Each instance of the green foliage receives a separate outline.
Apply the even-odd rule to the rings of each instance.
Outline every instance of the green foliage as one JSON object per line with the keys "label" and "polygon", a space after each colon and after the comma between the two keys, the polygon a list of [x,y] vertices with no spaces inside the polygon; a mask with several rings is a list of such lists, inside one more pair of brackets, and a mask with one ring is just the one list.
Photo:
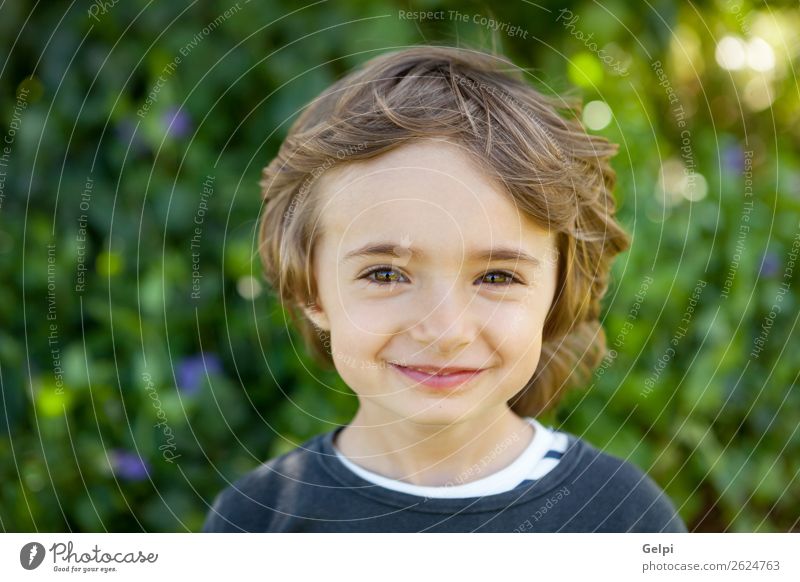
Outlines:
{"label": "green foliage", "polygon": [[[417,10],[456,10],[469,18],[419,21],[397,16],[409,3],[350,0],[303,6],[284,0],[261,3],[119,3],[101,13],[40,2],[29,19],[23,2],[0,7],[0,33],[8,59],[1,83],[3,138],[13,136],[0,190],[0,383],[3,397],[0,418],[0,525],[5,531],[198,531],[212,498],[228,481],[317,434],[350,420],[357,401],[338,375],[313,365],[288,323],[285,309],[261,283],[254,231],[261,204],[257,181],[301,107],[352,67],[392,47],[430,42],[500,49],[531,74],[531,81],[555,93],[577,88],[586,101],[603,100],[613,111],[612,123],[596,131],[621,144],[615,163],[620,219],[633,235],[633,247],[617,261],[604,313],[604,326],[613,357],[608,357],[591,383],[545,419],[639,465],[666,489],[690,527],[699,531],[788,531],[797,528],[800,503],[797,366],[793,364],[798,308],[792,267],[798,243],[798,97],[788,46],[796,46],[799,14],[794,2],[766,8],[748,0],[707,6],[613,1],[546,4],[548,13],[530,3],[418,2]],[[715,49],[723,36],[767,39],[776,62],[767,72],[723,69],[716,61]],[[475,14],[520,27],[527,34],[514,36],[474,22]],[[623,75],[601,60],[600,48],[627,72]],[[656,75],[655,60],[663,65],[665,84]],[[687,186],[687,169],[697,181]]]}

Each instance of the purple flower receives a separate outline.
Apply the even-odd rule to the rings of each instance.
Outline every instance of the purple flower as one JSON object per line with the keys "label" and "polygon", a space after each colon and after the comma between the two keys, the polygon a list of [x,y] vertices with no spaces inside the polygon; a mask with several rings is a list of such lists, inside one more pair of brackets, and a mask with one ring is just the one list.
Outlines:
{"label": "purple flower", "polygon": [[740,172],[744,171],[744,153],[739,145],[726,146],[723,152],[723,162],[726,168]]}
{"label": "purple flower", "polygon": [[162,114],[162,121],[166,127],[167,135],[179,138],[188,135],[191,130],[191,120],[188,114],[181,108],[175,107],[171,107]]}
{"label": "purple flower", "polygon": [[178,388],[182,391],[192,395],[200,389],[207,370],[208,375],[219,374],[222,369],[221,363],[219,357],[214,353],[201,353],[184,358],[180,361],[177,367]]}
{"label": "purple flower", "polygon": [[146,461],[141,458],[138,454],[124,449],[115,449],[111,451],[111,462],[114,473],[120,478],[126,481],[140,481],[148,478],[149,474],[149,467]]}
{"label": "purple flower", "polygon": [[759,275],[765,277],[772,277],[777,273],[780,266],[780,260],[776,253],[768,251],[764,253],[761,263]]}

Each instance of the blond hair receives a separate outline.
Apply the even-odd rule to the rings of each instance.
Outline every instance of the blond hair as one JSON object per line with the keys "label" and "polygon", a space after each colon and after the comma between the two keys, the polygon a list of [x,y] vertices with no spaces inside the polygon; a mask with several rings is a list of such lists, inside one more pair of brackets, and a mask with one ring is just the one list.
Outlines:
{"label": "blond hair", "polygon": [[412,140],[430,137],[450,139],[463,147],[487,174],[504,185],[517,207],[545,229],[557,232],[558,270],[556,293],[543,327],[541,358],[533,377],[508,404],[518,415],[538,415],[556,405],[568,388],[586,383],[606,353],[606,340],[599,318],[613,257],[629,247],[629,237],[615,220],[615,203],[611,194],[617,178],[608,161],[619,147],[602,137],[588,134],[579,121],[581,102],[546,96],[531,87],[507,58],[474,50],[440,46],[422,46],[379,55],[333,84],[305,108],[291,127],[276,157],[263,169],[261,184],[265,205],[259,231],[259,250],[266,280],[290,308],[289,313],[313,355],[321,363],[332,364],[328,338],[302,314],[302,306],[315,304],[316,287],[311,266],[315,243],[320,234],[314,183],[328,168],[353,161],[374,158]]}

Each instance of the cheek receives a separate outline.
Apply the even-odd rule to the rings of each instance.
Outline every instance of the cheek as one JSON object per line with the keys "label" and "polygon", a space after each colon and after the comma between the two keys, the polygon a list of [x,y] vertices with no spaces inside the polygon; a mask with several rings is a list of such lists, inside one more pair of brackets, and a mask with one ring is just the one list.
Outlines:
{"label": "cheek", "polygon": [[359,343],[359,339],[355,338],[351,341],[344,340],[333,349],[333,358],[335,367],[339,375],[346,385],[358,396],[379,396],[384,394],[386,390],[386,384],[380,380],[380,375],[388,372],[383,362],[377,361],[373,358],[375,350],[363,342]]}
{"label": "cheek", "polygon": [[391,314],[384,309],[380,309],[365,302],[344,297],[337,304],[331,315],[331,339],[334,362],[338,371],[345,381],[351,380],[356,384],[349,384],[353,387],[359,384],[356,378],[375,373],[379,364],[375,359],[375,355],[391,335]]}
{"label": "cheek", "polygon": [[493,348],[500,359],[505,370],[507,384],[508,388],[512,393],[519,389],[534,373],[541,357],[542,335],[545,314],[539,310],[523,304],[518,304],[498,311],[487,329],[491,329],[489,336]]}
{"label": "cheek", "polygon": [[498,396],[504,399],[510,398],[519,392],[531,378],[537,369],[541,356],[543,317],[537,310],[524,309],[510,310],[506,318],[501,319],[492,340],[493,346],[502,364],[502,381],[498,387]]}
{"label": "cheek", "polygon": [[515,346],[519,349],[523,350],[533,342],[540,342],[544,321],[544,314],[542,310],[528,303],[517,303],[512,305],[504,306],[496,310],[487,325],[487,329],[491,330],[498,341],[502,341],[503,346]]}
{"label": "cheek", "polygon": [[389,334],[397,332],[398,320],[398,312],[403,311],[395,304],[388,305],[386,301],[381,301],[362,297],[357,292],[351,296],[341,298],[337,315],[337,323],[347,330],[350,336],[362,336],[364,340],[371,343],[385,339]]}

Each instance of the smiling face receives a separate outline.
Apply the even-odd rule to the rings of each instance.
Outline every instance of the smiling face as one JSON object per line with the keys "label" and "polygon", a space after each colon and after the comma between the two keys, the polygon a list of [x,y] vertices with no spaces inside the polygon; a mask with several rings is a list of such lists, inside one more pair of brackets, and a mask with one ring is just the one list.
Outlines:
{"label": "smiling face", "polygon": [[[511,196],[489,179],[459,147],[443,140],[429,140],[410,143],[372,160],[339,166],[322,175],[317,185],[322,217],[313,266],[318,295],[316,306],[303,308],[316,326],[329,331],[334,364],[341,377],[359,397],[361,413],[378,422],[408,419],[416,423],[445,425],[505,409],[507,401],[520,391],[534,374],[540,357],[543,326],[556,289],[557,271],[555,236],[518,211]],[[445,368],[482,370],[475,374],[430,375]],[[392,364],[433,369],[417,373]]]}

